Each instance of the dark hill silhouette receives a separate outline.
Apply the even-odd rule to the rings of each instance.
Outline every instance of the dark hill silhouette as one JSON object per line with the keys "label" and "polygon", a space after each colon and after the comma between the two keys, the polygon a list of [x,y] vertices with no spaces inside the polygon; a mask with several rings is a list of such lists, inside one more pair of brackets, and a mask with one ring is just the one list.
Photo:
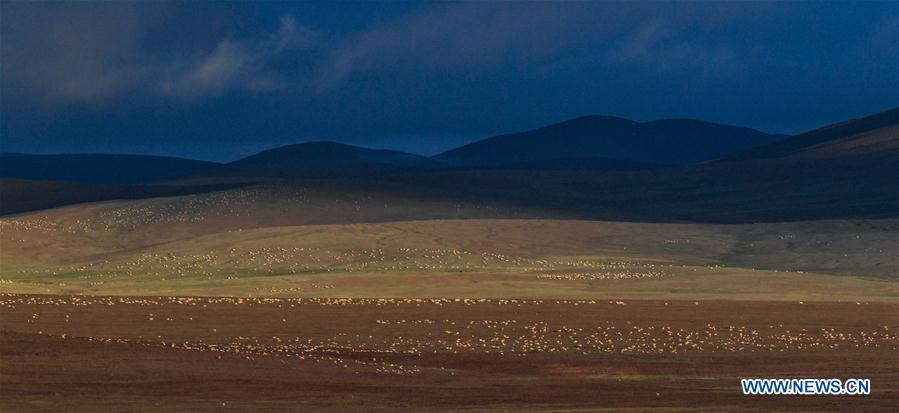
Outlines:
{"label": "dark hill silhouette", "polygon": [[371,149],[327,141],[318,141],[289,145],[264,151],[231,163],[230,166],[309,166],[332,165],[411,165],[429,163],[429,158],[398,151]]}
{"label": "dark hill silhouette", "polygon": [[171,196],[177,196],[232,189],[241,185],[238,184],[223,184],[184,186],[168,185],[142,185],[120,184],[97,182],[81,182],[35,181],[16,179],[0,179],[0,215],[11,214],[83,203],[112,200],[127,200]]}
{"label": "dark hill silhouette", "polygon": [[158,156],[111,154],[60,154],[56,155],[5,155],[0,162],[0,178],[13,178],[33,180],[70,181],[120,183],[142,183],[211,173],[217,170],[221,165],[217,163],[179,158]]}
{"label": "dark hill silhouette", "polygon": [[560,215],[596,219],[651,221],[686,221],[736,223],[858,217],[899,217],[899,122],[863,119],[841,123],[838,128],[826,128],[827,139],[821,139],[795,150],[769,153],[769,157],[724,159],[684,166],[626,171],[479,170],[475,171],[448,171],[426,175],[397,177],[408,185],[435,193],[453,194],[468,200],[483,200],[555,212]]}
{"label": "dark hill silhouette", "polygon": [[820,128],[769,144],[731,154],[721,159],[725,161],[760,159],[767,158],[779,158],[797,154],[815,148],[820,149],[827,144],[847,139],[864,134],[879,131],[883,134],[880,139],[885,145],[891,138],[894,143],[899,137],[894,133],[890,135],[885,128],[899,126],[899,108],[895,108],[872,115],[835,124]]}
{"label": "dark hill silhouette", "polygon": [[434,158],[453,164],[467,166],[496,166],[543,160],[591,157],[661,164],[687,164],[697,162],[747,148],[771,143],[785,137],[785,135],[772,135],[748,128],[723,125],[691,119],[669,119],[642,123],[612,116],[585,116],[526,132],[500,135],[479,141],[439,154]]}
{"label": "dark hill silhouette", "polygon": [[[244,171],[235,171],[242,161],[226,166],[230,176],[221,171],[201,178],[181,179],[169,183],[193,184],[269,182],[273,185],[305,185],[313,182],[334,191],[375,196],[382,191],[402,194],[411,202],[422,200],[490,205],[511,210],[535,211],[533,216],[639,221],[756,222],[861,217],[899,217],[899,182],[895,178],[899,169],[899,123],[882,117],[869,117],[802,134],[808,143],[786,151],[770,151],[767,156],[748,157],[724,156],[714,161],[688,165],[662,166],[595,158],[553,158],[509,163],[499,167],[446,168],[440,167],[412,167],[402,164],[409,157],[402,155],[398,166],[364,162],[393,162],[397,154],[372,151],[335,144],[337,155],[312,151],[286,152],[286,166],[278,166],[280,162],[262,162],[271,152],[253,156],[261,163],[248,162]],[[61,201],[45,202],[40,197],[53,197],[66,186],[62,183],[45,191],[28,191],[29,183],[19,183],[17,204],[46,207],[78,201],[78,196],[69,196]],[[144,196],[106,196],[103,191],[117,192],[116,188],[91,189],[74,186],[67,193],[74,195],[90,191],[94,200]],[[353,154],[378,154],[376,158],[345,156],[344,149]],[[687,130],[696,129],[687,121],[659,121],[685,125]],[[633,122],[620,119],[613,122],[625,125]],[[308,163],[297,165],[297,160],[310,159]],[[328,147],[332,144],[316,144],[311,147]],[[4,184],[4,192],[14,185]]]}
{"label": "dark hill silhouette", "polygon": [[264,151],[228,164],[217,176],[224,177],[251,177],[259,181],[334,178],[339,178],[377,176],[415,172],[437,166],[438,162],[425,157],[399,151],[371,149],[327,141],[318,141],[285,146]]}
{"label": "dark hill silhouette", "polygon": [[[844,137],[835,137],[820,143],[805,147],[800,150],[783,155],[781,159],[843,159],[852,158],[860,160],[866,159],[871,162],[879,162],[879,159],[886,159],[899,157],[899,123],[890,125]],[[898,170],[895,175],[899,175]]]}

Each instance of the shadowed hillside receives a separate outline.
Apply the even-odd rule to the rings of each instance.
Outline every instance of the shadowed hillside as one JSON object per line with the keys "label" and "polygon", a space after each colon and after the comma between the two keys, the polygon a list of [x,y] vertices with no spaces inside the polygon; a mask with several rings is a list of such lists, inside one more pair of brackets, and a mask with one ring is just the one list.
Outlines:
{"label": "shadowed hillside", "polygon": [[849,217],[895,217],[899,210],[899,184],[895,179],[899,166],[899,135],[894,110],[875,116],[804,134],[771,145],[766,152],[758,151],[754,157],[737,156],[717,161],[684,166],[630,171],[591,172],[587,171],[455,171],[399,178],[412,186],[472,199],[487,198],[506,203],[556,211],[590,219],[618,219],[643,221],[754,222]]}
{"label": "shadowed hillside", "polygon": [[57,207],[88,202],[151,198],[158,197],[183,195],[222,190],[237,187],[237,184],[217,184],[186,186],[138,185],[130,185],[99,183],[44,181],[34,181],[14,179],[0,179],[0,214],[11,214]]}
{"label": "shadowed hillside", "polygon": [[[724,158],[724,160],[747,160],[780,158],[822,148],[827,145],[853,144],[845,140],[859,139],[863,135],[867,135],[870,139],[872,133],[880,135],[879,141],[883,143],[892,142],[892,146],[881,147],[877,150],[886,152],[893,151],[892,156],[896,156],[896,143],[899,138],[895,128],[899,123],[899,108],[895,108],[862,118],[850,120],[810,131],[767,145],[738,152]],[[841,156],[838,149],[833,155]],[[858,155],[852,153],[843,155]]]}
{"label": "shadowed hillside", "polygon": [[[223,167],[213,164],[214,173],[171,179],[165,183],[183,188],[127,188],[82,184],[58,190],[38,185],[31,190],[16,182],[3,187],[4,214],[95,200],[130,199],[195,192],[198,185],[268,183],[271,187],[296,188],[326,188],[337,197],[387,197],[417,213],[405,214],[400,219],[434,219],[416,203],[434,202],[446,205],[488,205],[499,210],[527,211],[529,217],[649,221],[678,221],[736,223],[860,217],[869,218],[895,217],[899,208],[899,184],[894,180],[899,167],[899,134],[894,110],[873,116],[802,134],[770,145],[750,156],[738,154],[713,161],[680,166],[667,166],[637,161],[586,157],[535,159],[482,168],[446,167],[418,156],[392,151],[371,150],[333,143],[299,144],[267,151]],[[698,130],[741,133],[759,138],[756,131],[692,121],[674,120],[641,124],[617,118],[593,117],[544,128],[568,130],[582,123],[618,126],[619,132],[637,127],[647,133],[641,139],[646,142]],[[489,148],[514,150],[531,147],[518,145],[504,146],[503,140],[516,139],[511,135],[483,141]],[[377,221],[389,220],[378,205],[363,203],[360,209],[375,208],[361,214]],[[531,132],[522,141],[543,145],[542,137]],[[477,147],[470,145],[459,149],[465,154]],[[708,150],[701,144],[689,150]],[[556,142],[558,148],[573,147]],[[660,149],[669,144],[659,140]],[[584,134],[571,139],[586,139]]]}
{"label": "shadowed hillside", "polygon": [[686,164],[701,161],[735,151],[773,142],[785,136],[771,135],[747,128],[730,126],[689,119],[670,119],[642,123],[610,116],[585,116],[526,132],[501,135],[476,142],[442,153],[434,158],[451,163],[475,167],[482,166],[496,166],[542,160],[591,157],[661,164]]}
{"label": "shadowed hillside", "polygon": [[365,148],[333,142],[308,142],[271,149],[239,160],[231,163],[230,166],[305,166],[338,165],[405,165],[429,163],[428,158],[399,151],[372,149]]}
{"label": "shadowed hillside", "polygon": [[154,181],[214,173],[221,165],[216,163],[179,158],[139,155],[104,154],[62,154],[58,155],[4,155],[0,161],[0,177],[37,180],[121,183],[145,183]]}

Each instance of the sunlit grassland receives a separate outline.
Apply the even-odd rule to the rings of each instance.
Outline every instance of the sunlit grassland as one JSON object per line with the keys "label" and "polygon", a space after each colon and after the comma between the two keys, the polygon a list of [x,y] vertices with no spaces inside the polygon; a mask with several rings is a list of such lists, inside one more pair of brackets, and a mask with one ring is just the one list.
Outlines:
{"label": "sunlit grassland", "polygon": [[[338,272],[297,274],[275,273],[260,275],[241,269],[234,271],[222,271],[216,274],[195,272],[174,276],[170,274],[61,273],[54,276],[30,276],[13,279],[5,278],[0,288],[4,292],[105,295],[267,296],[278,297],[379,297],[560,298],[707,300],[711,299],[744,300],[870,301],[899,301],[899,290],[895,282],[889,281],[810,273],[780,272],[721,267],[665,267],[666,276],[653,278],[585,280],[573,279],[540,279],[535,274],[513,269],[484,268],[480,271],[426,272],[378,272],[356,273]],[[573,270],[561,270],[556,273],[563,275]]]}
{"label": "sunlit grassland", "polygon": [[894,301],[898,298],[896,220],[828,221],[747,225],[667,224],[535,219],[478,219],[405,221],[357,224],[281,225],[274,221],[214,214],[216,208],[204,207],[193,215],[165,204],[153,210],[156,199],[148,204],[115,203],[80,206],[0,220],[0,292],[75,294],[324,297],[496,297],[781,300]]}

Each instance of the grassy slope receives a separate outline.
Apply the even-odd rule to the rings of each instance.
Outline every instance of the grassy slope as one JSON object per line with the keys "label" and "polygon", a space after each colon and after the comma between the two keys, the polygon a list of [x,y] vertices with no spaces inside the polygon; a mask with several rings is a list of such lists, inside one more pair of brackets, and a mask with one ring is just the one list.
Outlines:
{"label": "grassy slope", "polygon": [[318,296],[597,297],[896,300],[897,220],[829,221],[744,225],[651,224],[535,219],[475,219],[493,216],[527,216],[527,211],[506,211],[493,206],[416,201],[330,193],[323,189],[288,192],[254,189],[173,198],[81,205],[0,220],[0,287],[3,291],[75,293]]}

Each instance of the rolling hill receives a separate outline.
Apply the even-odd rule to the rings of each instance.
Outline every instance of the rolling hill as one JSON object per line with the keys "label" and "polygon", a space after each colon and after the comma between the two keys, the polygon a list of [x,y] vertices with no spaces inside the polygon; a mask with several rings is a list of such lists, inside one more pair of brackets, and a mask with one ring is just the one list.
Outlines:
{"label": "rolling hill", "polygon": [[40,180],[0,179],[0,215],[13,214],[82,203],[115,200],[128,200],[185,195],[230,189],[241,185],[221,183],[202,185],[151,185],[119,184],[99,182],[69,182]]}
{"label": "rolling hill", "polygon": [[[518,161],[496,166],[452,166],[403,152],[373,150],[326,142],[307,143],[270,150],[224,166],[212,164],[212,173],[168,180],[167,185],[178,188],[101,186],[91,183],[42,185],[21,181],[9,181],[2,186],[2,213],[20,212],[90,201],[168,196],[209,190],[210,185],[232,185],[248,188],[265,181],[273,188],[328,188],[321,204],[347,198],[372,200],[344,205],[355,223],[400,219],[428,219],[454,216],[457,205],[474,205],[491,209],[491,213],[462,214],[471,217],[504,217],[507,211],[520,211],[514,216],[536,218],[621,220],[650,222],[673,221],[736,223],[848,218],[895,218],[899,209],[899,186],[894,178],[899,170],[899,127],[895,110],[801,134],[749,151],[742,151],[713,160],[686,165],[661,165],[639,161],[578,156]],[[734,129],[695,121],[662,121],[643,124],[616,118],[598,118],[599,122],[650,129],[666,125],[665,130]],[[275,206],[281,214],[308,213]],[[442,212],[431,214],[425,210],[439,204]],[[134,175],[123,166],[120,175]],[[747,129],[735,128],[752,135],[758,133]],[[279,225],[296,222],[279,220]],[[178,168],[168,174],[184,172]]]}
{"label": "rolling hill", "polygon": [[[491,199],[498,202],[558,212],[583,218],[646,221],[681,221],[730,223],[784,221],[844,217],[896,217],[899,210],[899,184],[895,179],[899,166],[897,122],[881,115],[876,123],[866,118],[787,139],[784,143],[771,145],[766,156],[758,151],[754,157],[738,156],[684,166],[626,171],[563,171],[541,170],[452,171],[399,178],[413,186],[468,199]],[[806,141],[806,145],[796,145],[791,139]]]}
{"label": "rolling hill", "polygon": [[[242,182],[238,188],[159,185],[9,181],[0,184],[0,206],[21,205],[38,210],[58,202],[83,204],[0,218],[4,288],[21,292],[115,294],[256,294],[369,297],[373,291],[389,296],[508,296],[645,297],[821,299],[896,298],[889,286],[896,274],[895,234],[899,195],[894,172],[898,166],[896,123],[864,127],[857,120],[839,126],[843,132],[787,152],[677,166],[646,165],[635,161],[617,170],[555,168],[552,159],[497,168],[413,168],[414,173],[268,180],[264,183]],[[343,168],[343,161],[381,168],[397,156],[316,143],[246,164],[247,171],[269,168]],[[88,200],[150,198],[92,203]],[[215,174],[202,178],[215,183]]]}
{"label": "rolling hill", "polygon": [[[194,182],[203,182],[215,184],[230,182],[236,177],[246,177],[257,180],[274,177],[292,179],[300,178],[361,176],[374,175],[392,171],[431,167],[440,163],[428,158],[398,151],[370,149],[333,142],[309,142],[271,149],[227,164],[169,157],[136,155],[94,154],[33,155],[4,153],[0,165],[0,178],[42,181],[123,184],[144,184]],[[104,199],[115,199],[115,197],[100,197]]]}
{"label": "rolling hill", "polygon": [[670,119],[641,123],[622,118],[607,116],[585,116],[530,131],[496,136],[466,145],[434,156],[439,160],[452,164],[471,167],[492,166],[559,159],[592,157],[628,161],[673,165],[694,163],[736,151],[774,142],[786,136],[772,135],[748,128],[730,126],[689,119]]}
{"label": "rolling hill", "polygon": [[889,154],[891,150],[895,156],[899,134],[896,129],[899,124],[899,108],[894,108],[876,114],[827,126],[810,131],[770,144],[737,152],[721,158],[725,161],[738,161],[781,158],[791,156],[800,156],[830,152],[833,157],[856,156],[860,155],[859,149],[863,148],[864,152],[870,154]]}
{"label": "rolling hill", "polygon": [[[895,291],[889,288],[896,275],[896,250],[884,247],[895,237],[896,220],[823,221],[744,225],[664,224],[532,219],[441,219],[322,225],[314,222],[345,221],[344,210],[329,208],[328,196],[294,193],[275,206],[273,194],[258,192],[241,195],[215,194],[165,199],[83,205],[0,219],[2,291],[93,294],[334,296],[338,297],[405,296],[422,297],[653,297],[701,299],[859,299],[895,300]],[[423,208],[418,213],[435,214],[436,208]]]}
{"label": "rolling hill", "polygon": [[399,151],[372,149],[326,141],[320,141],[289,145],[272,149],[229,163],[215,175],[219,177],[252,177],[259,181],[280,180],[295,180],[376,176],[388,174],[406,173],[411,170],[430,169],[441,163],[425,157]]}
{"label": "rolling hill", "polygon": [[320,141],[289,145],[264,151],[259,153],[228,164],[233,167],[260,166],[314,166],[335,165],[339,166],[354,165],[409,165],[429,163],[428,158],[399,151],[371,149],[334,142],[326,141]]}
{"label": "rolling hill", "polygon": [[98,182],[124,184],[143,183],[212,173],[222,166],[217,163],[180,158],[157,156],[117,154],[66,154],[44,155],[8,155],[3,156],[0,165],[0,178],[12,178],[32,180],[65,181]]}

